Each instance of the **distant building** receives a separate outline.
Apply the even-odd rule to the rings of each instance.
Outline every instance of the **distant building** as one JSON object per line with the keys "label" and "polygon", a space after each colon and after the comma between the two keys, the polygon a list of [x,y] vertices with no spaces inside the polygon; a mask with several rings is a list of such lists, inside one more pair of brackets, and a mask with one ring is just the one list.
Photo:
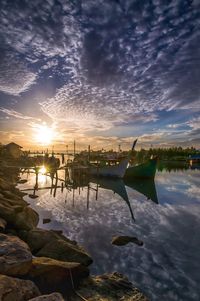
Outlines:
{"label": "distant building", "polygon": [[198,154],[194,155],[189,156],[189,161],[190,165],[199,164],[200,164],[200,155]]}
{"label": "distant building", "polygon": [[23,148],[19,145],[13,142],[10,143],[4,146],[4,151],[6,155],[14,158],[19,158],[23,153],[21,149]]}

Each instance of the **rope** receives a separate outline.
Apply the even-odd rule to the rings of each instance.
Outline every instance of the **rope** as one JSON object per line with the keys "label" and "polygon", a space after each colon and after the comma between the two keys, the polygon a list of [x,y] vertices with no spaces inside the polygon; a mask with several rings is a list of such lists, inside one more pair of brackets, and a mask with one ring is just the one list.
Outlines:
{"label": "rope", "polygon": [[85,301],[89,301],[89,300],[85,298],[76,291],[75,288],[72,274],[71,269],[69,269],[70,273],[71,282],[72,286],[72,288],[75,294],[80,298]]}

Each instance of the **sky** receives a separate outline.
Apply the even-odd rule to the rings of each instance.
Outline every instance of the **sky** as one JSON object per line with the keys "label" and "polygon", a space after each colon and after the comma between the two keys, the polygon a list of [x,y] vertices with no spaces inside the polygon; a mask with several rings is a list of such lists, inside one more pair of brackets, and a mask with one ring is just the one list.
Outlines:
{"label": "sky", "polygon": [[138,137],[138,147],[168,147],[176,145],[200,147],[200,0],[70,0],[1,0],[0,5],[0,140],[3,144],[14,140],[25,148],[44,148],[48,143],[39,133],[45,128],[53,133],[53,139],[50,144],[61,150],[67,145],[72,145],[75,138],[78,147],[85,148],[89,143],[93,149],[118,147],[120,143],[122,149],[129,149],[134,138]]}

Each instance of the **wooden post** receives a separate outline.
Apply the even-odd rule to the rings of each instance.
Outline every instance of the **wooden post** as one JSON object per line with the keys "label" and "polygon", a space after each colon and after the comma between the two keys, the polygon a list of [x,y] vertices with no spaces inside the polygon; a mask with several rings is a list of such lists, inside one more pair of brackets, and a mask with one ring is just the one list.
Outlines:
{"label": "wooden post", "polygon": [[75,159],[76,148],[76,144],[74,139],[74,157]]}
{"label": "wooden post", "polygon": [[88,162],[90,162],[90,144],[88,147]]}
{"label": "wooden post", "polygon": [[87,192],[87,209],[89,209],[89,195],[90,189],[90,185],[88,183]]}

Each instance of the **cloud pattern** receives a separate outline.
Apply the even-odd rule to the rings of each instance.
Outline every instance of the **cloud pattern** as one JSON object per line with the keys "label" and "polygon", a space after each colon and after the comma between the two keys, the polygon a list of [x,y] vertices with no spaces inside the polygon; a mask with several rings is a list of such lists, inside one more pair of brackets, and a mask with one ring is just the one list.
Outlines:
{"label": "cloud pattern", "polygon": [[[166,1],[156,0],[147,1],[131,0],[68,1],[60,0],[38,1],[16,0],[12,3],[8,0],[1,0],[1,19],[0,28],[2,44],[5,50],[2,55],[1,64],[3,71],[0,75],[0,91],[14,95],[18,95],[28,89],[31,90],[33,83],[37,82],[50,76],[55,78],[55,86],[58,79],[63,83],[57,87],[55,96],[40,102],[41,109],[54,121],[64,122],[72,128],[85,131],[98,130],[104,131],[121,126],[127,127],[149,123],[159,126],[159,121],[166,118],[165,112],[175,112],[179,122],[184,123],[189,127],[184,112],[189,110],[194,118],[199,114],[200,94],[199,73],[200,41],[200,5],[199,1],[185,0]],[[12,59],[8,60],[8,53],[12,53]],[[128,136],[126,130],[123,136]],[[180,115],[184,117],[180,121]]]}

